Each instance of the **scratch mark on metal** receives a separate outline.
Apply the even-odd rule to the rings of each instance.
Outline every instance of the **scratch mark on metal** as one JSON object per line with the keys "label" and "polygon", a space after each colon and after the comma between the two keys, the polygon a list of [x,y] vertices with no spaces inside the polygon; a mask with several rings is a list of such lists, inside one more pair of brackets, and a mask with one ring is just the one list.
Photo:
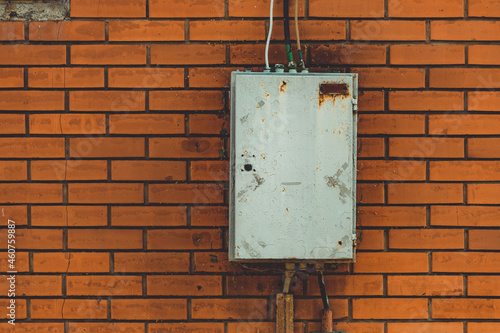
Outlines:
{"label": "scratch mark on metal", "polygon": [[299,185],[303,183],[301,182],[283,182],[280,184],[285,185]]}

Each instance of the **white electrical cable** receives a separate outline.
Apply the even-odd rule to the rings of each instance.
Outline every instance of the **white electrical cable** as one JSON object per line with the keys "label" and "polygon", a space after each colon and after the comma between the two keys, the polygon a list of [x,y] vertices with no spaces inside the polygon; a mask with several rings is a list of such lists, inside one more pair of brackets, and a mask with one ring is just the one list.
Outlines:
{"label": "white electrical cable", "polygon": [[269,60],[268,53],[269,55],[269,46],[271,38],[273,26],[273,14],[274,0],[271,0],[270,9],[270,21],[269,30],[266,43],[265,54],[266,69],[270,69]]}

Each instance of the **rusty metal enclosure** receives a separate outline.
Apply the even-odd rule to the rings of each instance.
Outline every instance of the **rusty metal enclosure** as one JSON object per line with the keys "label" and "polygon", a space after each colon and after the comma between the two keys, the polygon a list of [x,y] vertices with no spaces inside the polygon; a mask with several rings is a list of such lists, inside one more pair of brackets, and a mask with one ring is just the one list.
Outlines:
{"label": "rusty metal enclosure", "polygon": [[229,256],[232,261],[295,261],[299,260],[332,262],[341,261],[353,261],[355,257],[356,227],[356,170],[357,74],[299,73],[267,73],[233,72],[231,86],[230,202],[230,233]]}

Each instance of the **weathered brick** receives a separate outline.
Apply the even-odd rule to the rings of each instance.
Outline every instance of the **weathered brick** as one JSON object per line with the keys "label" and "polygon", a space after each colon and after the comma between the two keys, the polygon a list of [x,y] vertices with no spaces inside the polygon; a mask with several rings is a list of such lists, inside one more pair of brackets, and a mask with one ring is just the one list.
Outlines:
{"label": "weathered brick", "polygon": [[71,17],[116,17],[120,18],[125,17],[146,17],[146,0],[74,0],[71,4]]}
{"label": "weathered brick", "polygon": [[182,275],[172,275],[168,276],[160,275],[151,275],[147,277],[147,287],[148,295],[159,296],[222,296],[222,280],[221,276],[207,276],[209,275],[202,276],[198,275],[194,276]]}
{"label": "weathered brick", "polygon": [[66,67],[62,68],[51,67],[47,68],[41,67],[43,68],[28,68],[28,83],[30,87],[41,88],[98,88],[104,86],[104,69],[100,68],[77,68],[79,67],[70,68]]}
{"label": "weathered brick", "polygon": [[[461,115],[446,114],[448,115],[429,115],[429,133],[436,135],[494,135],[500,133],[500,116],[492,115],[465,114]],[[471,139],[471,141],[477,140],[479,139]],[[495,148],[489,147],[491,149]]]}
{"label": "weathered brick", "polygon": [[140,41],[138,42],[147,41],[180,41],[184,40],[184,22],[180,21],[109,21],[109,37],[110,41]]}
{"label": "weathered brick", "polygon": [[31,134],[106,134],[106,117],[102,114],[33,114],[29,116],[29,130]]}
{"label": "weathered brick", "polygon": [[469,204],[496,204],[500,203],[500,184],[468,184],[467,187],[467,200]]}
{"label": "weathered brick", "polygon": [[66,281],[66,291],[67,295],[72,296],[123,296],[142,295],[142,277],[138,276],[127,276],[121,275],[117,276],[93,275],[88,275],[84,276],[67,276]]}
{"label": "weathered brick", "polygon": [[483,41],[494,41],[499,40],[500,26],[500,22],[496,21],[461,20],[459,21],[431,21],[431,40],[438,40]]}
{"label": "weathered brick", "polygon": [[115,322],[105,323],[107,322],[100,323],[78,322],[69,322],[69,333],[93,332],[112,333],[142,333],[146,330],[143,323],[125,323]]}
{"label": "weathered brick", "polygon": [[468,93],[468,111],[496,111],[500,110],[498,104],[500,101],[500,93],[493,91],[472,91]]}
{"label": "weathered brick", "polygon": [[223,145],[221,138],[201,137],[179,138],[150,138],[149,141],[150,157],[179,158],[218,158],[221,156],[221,152]]}
{"label": "weathered brick", "polygon": [[389,231],[389,248],[394,249],[464,249],[464,230],[436,229],[419,229],[415,230],[411,229],[394,229]]}
{"label": "weathered brick", "polygon": [[187,301],[184,299],[111,299],[111,318],[119,320],[173,320],[187,320]]}
{"label": "weathered brick", "polygon": [[485,65],[500,65],[500,59],[496,56],[500,50],[500,45],[470,45],[468,49],[468,64]]}
{"label": "weathered brick", "polygon": [[[175,65],[179,64],[194,65],[211,64],[209,65],[220,64],[226,64],[226,47],[221,44],[186,44],[164,45],[154,45],[151,46],[151,64],[170,65]],[[177,93],[182,94],[191,93],[185,91],[174,92]]]}
{"label": "weathered brick", "polygon": [[387,333],[417,332],[429,332],[452,333],[461,333],[463,330],[463,324],[460,322],[422,322],[420,323],[388,323],[387,329]]}
{"label": "weathered brick", "polygon": [[98,158],[129,157],[143,157],[145,153],[144,138],[104,137],[90,137],[86,138],[70,138],[70,156],[73,158]]}
{"label": "weathered brick", "polygon": [[24,86],[24,70],[21,68],[0,68],[0,87],[3,88],[20,88]]}
{"label": "weathered brick", "polygon": [[184,87],[184,69],[156,68],[110,68],[108,71],[108,83],[109,87],[126,88],[161,88]]}
{"label": "weathered brick", "polygon": [[500,208],[492,206],[432,206],[431,209],[431,220],[430,218],[431,225],[440,226],[448,226],[461,227],[465,226],[478,227],[494,227],[499,226]]}
{"label": "weathered brick", "polygon": [[358,121],[358,133],[361,134],[425,134],[425,115],[391,115],[393,114],[388,115],[360,114]]}
{"label": "weathered brick", "polygon": [[63,273],[67,272],[72,273],[104,272],[109,272],[109,253],[87,253],[67,252],[63,253],[59,252],[45,253],[37,253],[39,252],[33,254],[33,272],[38,273],[40,272],[45,273]]}
{"label": "weathered brick", "polygon": [[[357,295],[368,296],[383,295],[383,280],[381,275],[325,275],[325,285],[327,286],[326,290],[329,296]],[[321,295],[317,281],[311,279],[308,283],[307,294],[316,296]]]}
{"label": "weathered brick", "polygon": [[1,22],[0,25],[0,41],[7,41],[22,40],[25,38],[24,33],[24,26],[23,22]]}
{"label": "weathered brick", "polygon": [[365,253],[358,253],[354,267],[354,273],[361,273],[424,273],[428,271],[428,256],[426,253],[384,252],[374,252],[372,253],[369,252]]}
{"label": "weathered brick", "polygon": [[26,131],[25,116],[24,114],[1,114],[0,116],[2,120],[0,123],[0,134],[25,134]]}
{"label": "weathered brick", "polygon": [[117,230],[111,229],[106,230],[100,229],[68,229],[67,241],[69,249],[88,249],[92,250],[111,249],[143,249],[143,234],[142,230],[133,230],[121,229]]}
{"label": "weathered brick", "polygon": [[150,0],[149,5],[149,9],[150,17],[156,18],[161,17],[167,18],[204,17],[224,17],[224,0],[200,1],[182,1],[160,0]]}
{"label": "weathered brick", "polygon": [[429,86],[435,88],[471,88],[475,89],[494,88],[500,88],[500,70],[481,68],[431,68],[429,71]]}
{"label": "weathered brick", "polygon": [[227,115],[219,114],[196,114],[189,116],[189,129],[190,133],[195,134],[220,134],[225,132],[228,133],[229,129],[229,118]]}
{"label": "weathered brick", "polygon": [[199,204],[222,203],[224,198],[224,190],[222,184],[200,184],[193,183],[189,184],[149,184],[149,198],[150,202],[161,203],[184,203]]}
{"label": "weathered brick", "polygon": [[444,1],[422,0],[389,0],[388,6],[389,16],[392,17],[420,17],[424,18],[435,17],[463,17],[464,13],[463,6],[464,8],[464,0],[450,0]]}
{"label": "weathered brick", "polygon": [[139,206],[118,206],[116,207],[112,207],[111,212],[111,224],[115,226],[186,226],[187,213],[186,212],[186,207],[179,206],[171,207],[165,207],[151,206],[147,207]]}
{"label": "weathered brick", "polygon": [[105,206],[31,206],[31,226],[41,226],[45,227],[50,226],[67,226],[71,227],[98,226],[105,226],[107,223],[107,211]]}
{"label": "weathered brick", "polygon": [[496,309],[500,306],[500,300],[496,299],[454,298],[450,299],[442,298],[436,298],[432,300],[432,317],[438,319],[460,319],[464,318],[479,319],[500,319],[500,315]]}
{"label": "weathered brick", "polygon": [[220,230],[214,229],[170,229],[166,230],[150,230],[147,232],[148,244],[148,249],[161,250],[166,250],[164,249],[173,250],[218,249],[222,247],[222,235]]}
{"label": "weathered brick", "polygon": [[144,188],[143,184],[134,183],[122,184],[115,183],[113,184],[89,183],[83,184],[68,184],[68,201],[71,203],[142,203],[144,200]]}
{"label": "weathered brick", "polygon": [[265,33],[264,26],[258,21],[228,21],[213,20],[209,21],[191,21],[189,26],[190,40],[197,41],[230,41],[265,40]]}
{"label": "weathered brick", "polygon": [[426,223],[426,212],[425,207],[385,206],[363,206],[358,207],[357,220],[362,227],[393,227],[397,226],[412,227],[423,227]]}
{"label": "weathered brick", "polygon": [[0,161],[0,180],[4,180],[17,181],[27,180],[27,163],[24,161]]}
{"label": "weathered brick", "polygon": [[388,298],[361,298],[353,300],[353,308],[352,310],[354,319],[405,319],[409,318],[416,319],[427,319],[428,313],[427,299]]}
{"label": "weathered brick", "polygon": [[[60,276],[50,275],[16,275],[16,286],[15,290],[16,296],[24,296],[28,297],[35,296],[62,296],[62,279]],[[2,279],[0,282],[0,289],[3,294],[7,295],[10,288],[10,282],[6,279]]]}
{"label": "weathered brick", "polygon": [[[15,249],[21,251],[28,250],[51,249],[49,250],[63,249],[63,235],[62,230],[50,229],[34,229],[36,228],[25,229],[17,228],[15,235]],[[0,238],[0,245],[4,248],[8,248],[8,235],[5,231]]]}
{"label": "weathered brick", "polygon": [[191,164],[191,180],[198,181],[227,181],[229,176],[229,166],[227,161],[192,161]]}
{"label": "weathered brick", "polygon": [[435,183],[394,183],[388,185],[388,202],[392,204],[412,204],[416,203],[427,204],[450,203],[463,203],[463,188],[461,184]]}
{"label": "weathered brick", "polygon": [[357,138],[357,154],[358,158],[364,158],[383,157],[385,153],[385,141],[381,138]]}
{"label": "weathered brick", "polygon": [[467,287],[468,295],[471,296],[499,296],[500,284],[500,276],[478,275],[472,275],[467,278],[468,283]]}
{"label": "weathered brick", "polygon": [[150,110],[166,110],[170,111],[175,110],[183,111],[194,110],[198,111],[207,110],[221,110],[224,106],[224,95],[219,91],[201,91],[192,90],[188,91],[152,91],[150,94]]}
{"label": "weathered brick", "polygon": [[0,189],[0,202],[3,203],[62,203],[63,197],[63,193],[62,184],[26,183],[3,183]]}
{"label": "weathered brick", "polygon": [[66,46],[62,45],[0,45],[0,65],[62,65],[66,64]]}
{"label": "weathered brick", "polygon": [[425,84],[425,73],[424,69],[418,68],[392,68],[379,67],[375,68],[352,68],[352,72],[359,73],[359,84],[361,88],[424,88]]}
{"label": "weathered brick", "polygon": [[496,138],[472,138],[468,140],[468,156],[472,158],[496,158],[500,157],[500,139]]}
{"label": "weathered brick", "polygon": [[464,288],[463,285],[463,276],[434,275],[430,276],[420,275],[416,275],[410,276],[406,275],[404,276],[388,276],[387,283],[388,295],[393,296],[458,296],[463,295]]}
{"label": "weathered brick", "polygon": [[114,271],[124,273],[133,272],[142,273],[184,272],[188,272],[190,266],[189,253],[171,252],[118,252],[114,254]]}
{"label": "weathered brick", "polygon": [[71,63],[81,65],[142,65],[146,64],[146,47],[142,45],[71,45]]}
{"label": "weathered brick", "polygon": [[474,250],[500,250],[500,242],[498,242],[500,235],[500,230],[469,230],[469,249]]}
{"label": "weathered brick", "polygon": [[416,180],[426,180],[426,163],[422,161],[407,161],[403,160],[399,161],[375,160],[359,160],[357,164],[358,173],[357,174],[357,179],[362,180],[387,180],[391,181]]}
{"label": "weathered brick", "polygon": [[207,207],[200,206],[196,207],[191,207],[191,225],[196,226],[228,226],[228,208],[224,206],[213,206]]}
{"label": "weathered brick", "polygon": [[436,162],[432,161],[429,163],[430,173],[430,180],[435,181],[500,181],[500,162],[494,161],[442,161]]}
{"label": "weathered brick", "polygon": [[467,325],[468,333],[497,333],[500,328],[500,323],[488,322],[481,323],[475,322],[468,322]]}
{"label": "weathered brick", "polygon": [[470,17],[500,17],[500,4],[495,0],[472,0],[468,2],[469,4],[468,13]]}
{"label": "weathered brick", "polygon": [[77,299],[31,299],[31,318],[36,319],[106,319],[107,300]]}
{"label": "weathered brick", "polygon": [[103,111],[118,112],[145,111],[145,93],[142,91],[71,91],[69,98],[69,106],[71,111]]}
{"label": "weathered brick", "polygon": [[464,109],[464,98],[463,93],[457,92],[425,91],[391,91],[389,94],[389,109],[392,111],[453,111],[460,111]]}
{"label": "weathered brick", "polygon": [[384,2],[381,0],[376,0],[368,2],[361,0],[342,0],[333,2],[325,0],[310,0],[309,7],[309,15],[316,17],[384,17]]}
{"label": "weathered brick", "polygon": [[0,110],[15,111],[60,111],[64,110],[64,92],[54,91],[32,91],[0,91]]}
{"label": "weathered brick", "polygon": [[169,181],[178,180],[186,180],[186,162],[182,161],[112,161],[111,168],[112,176],[110,177],[114,180],[165,180]]}
{"label": "weathered brick", "polygon": [[332,64],[336,65],[349,64],[356,64],[354,65],[363,64],[371,65],[386,64],[386,47],[381,45],[320,45],[310,47],[310,53],[311,63],[316,65],[319,64]]}
{"label": "weathered brick", "polygon": [[392,157],[404,157],[416,159],[425,158],[464,158],[464,139],[460,138],[430,137],[396,137],[394,138],[389,138],[389,155]]}
{"label": "weathered brick", "polygon": [[[315,319],[322,310],[323,308],[323,304],[321,300],[317,299],[295,299],[294,302],[294,318],[299,320],[310,319]],[[347,299],[333,299],[329,301],[333,309],[334,307],[336,310],[333,314],[333,319],[336,320],[348,317],[348,310]]]}
{"label": "weathered brick", "polygon": [[460,273],[500,273],[500,253],[484,252],[434,252],[432,255],[432,271],[435,272]]}
{"label": "weathered brick", "polygon": [[113,134],[183,134],[185,131],[185,116],[182,114],[127,114],[125,115],[122,114],[118,115],[109,115],[109,132]]}
{"label": "weathered brick", "polygon": [[104,41],[105,37],[105,23],[97,21],[46,21],[42,22],[30,22],[29,27],[29,34],[30,40],[43,41]]}
{"label": "weathered brick", "polygon": [[414,21],[392,20],[386,21],[372,20],[366,21],[351,21],[351,39],[354,40],[381,41],[412,41],[425,40],[426,36],[425,25],[425,21]]}
{"label": "weathered brick", "polygon": [[242,319],[247,317],[249,313],[254,313],[263,317],[261,318],[267,318],[267,300],[263,299],[219,299],[214,298],[210,299],[193,299],[191,303],[192,307],[192,319]]}

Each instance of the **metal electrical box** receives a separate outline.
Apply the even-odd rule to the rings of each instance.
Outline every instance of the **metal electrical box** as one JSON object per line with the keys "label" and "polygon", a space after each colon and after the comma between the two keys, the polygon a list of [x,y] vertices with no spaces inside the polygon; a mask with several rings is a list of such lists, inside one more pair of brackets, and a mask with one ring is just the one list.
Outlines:
{"label": "metal electrical box", "polygon": [[357,78],[357,74],[301,73],[267,73],[233,72],[231,83],[230,205],[230,234],[229,259],[235,261],[290,261],[305,260],[330,262],[353,261],[355,256],[356,198]]}

